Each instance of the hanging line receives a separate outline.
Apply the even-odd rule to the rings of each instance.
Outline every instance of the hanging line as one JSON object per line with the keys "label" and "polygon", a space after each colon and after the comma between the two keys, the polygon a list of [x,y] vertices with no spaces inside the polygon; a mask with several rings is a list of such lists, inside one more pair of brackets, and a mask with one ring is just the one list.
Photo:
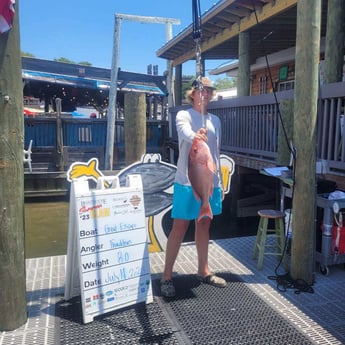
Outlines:
{"label": "hanging line", "polygon": [[[263,55],[264,55],[267,69],[269,76],[269,80],[272,86],[272,91],[277,109],[278,120],[281,122],[282,128],[285,140],[291,152],[292,157],[293,161],[295,163],[295,156],[293,150],[291,150],[292,144],[289,143],[285,127],[282,118],[280,110],[280,105],[277,98],[275,85],[273,79],[271,71],[271,67],[269,63],[268,58],[266,51],[265,44],[266,39],[270,37],[273,33],[273,30],[263,37],[260,41]],[[285,275],[278,274],[278,269],[283,262],[284,257],[287,255],[288,239],[286,232],[285,242],[282,255],[281,256],[277,266],[275,268],[275,272],[276,276],[270,276],[269,279],[276,280],[278,281],[278,287],[280,285],[284,286],[284,290],[287,286],[293,285],[295,284],[286,283],[286,281],[290,281],[292,280],[288,271]],[[252,0],[252,5],[253,11],[257,25],[261,24],[258,19],[257,13],[254,0]],[[290,226],[291,218],[291,213],[288,220],[288,226]],[[295,169],[293,169],[293,181],[295,181]],[[294,186],[292,186],[292,199],[294,195]],[[293,164],[294,168],[295,164]]]}
{"label": "hanging line", "polygon": [[[275,31],[271,31],[265,35],[261,40],[262,52],[264,55],[270,82],[272,87],[272,91],[275,101],[277,108],[278,117],[282,126],[282,129],[285,141],[289,149],[291,154],[291,158],[293,162],[293,166],[294,166],[296,158],[297,153],[291,142],[289,143],[288,137],[286,131],[280,110],[280,106],[277,98],[276,91],[275,82],[274,84],[270,66],[268,59],[267,52],[266,54],[265,42],[274,32]],[[256,22],[259,26],[260,23],[258,19],[255,3],[253,0],[252,1],[252,7]]]}

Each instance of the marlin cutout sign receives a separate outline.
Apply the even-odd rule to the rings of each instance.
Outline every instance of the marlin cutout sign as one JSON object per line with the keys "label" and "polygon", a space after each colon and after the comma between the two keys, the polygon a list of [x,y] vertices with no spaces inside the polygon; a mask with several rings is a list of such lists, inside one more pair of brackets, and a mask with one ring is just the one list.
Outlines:
{"label": "marlin cutout sign", "polygon": [[[140,174],[142,179],[145,209],[145,214],[149,238],[149,252],[155,252],[162,251],[166,244],[169,229],[165,229],[166,223],[165,218],[167,217],[172,206],[173,187],[176,170],[176,166],[172,164],[161,161],[161,154],[144,154],[139,161],[128,166],[115,175],[119,178],[120,186],[125,186],[127,175]],[[111,187],[111,177],[107,182],[107,176],[105,176],[99,168],[99,163],[97,158],[92,158],[87,163],[81,162],[76,162],[72,164],[67,172],[67,180],[70,182],[75,179],[84,178],[91,180],[97,183],[101,177],[105,188]],[[222,154],[220,157],[222,178],[223,186],[225,193],[229,193],[230,189],[231,177],[234,172],[235,162],[229,157]]]}

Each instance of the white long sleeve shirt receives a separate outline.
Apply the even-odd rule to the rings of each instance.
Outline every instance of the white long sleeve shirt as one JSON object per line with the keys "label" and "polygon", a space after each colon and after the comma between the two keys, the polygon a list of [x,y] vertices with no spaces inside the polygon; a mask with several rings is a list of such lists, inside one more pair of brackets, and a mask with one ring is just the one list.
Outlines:
{"label": "white long sleeve shirt", "polygon": [[[210,149],[213,158],[218,170],[219,165],[220,143],[221,138],[220,136],[221,132],[220,130],[221,126],[219,118],[215,115],[208,113],[206,115],[202,115],[192,108],[186,110],[182,110],[177,113],[176,120],[176,126],[178,135],[179,149],[179,155],[177,163],[177,171],[175,177],[175,182],[184,185],[191,185],[188,176],[188,158],[191,146],[196,133],[203,126],[202,121],[202,116],[204,116],[208,139],[207,143]],[[217,172],[214,177],[214,187],[222,187],[219,178],[219,172]]]}

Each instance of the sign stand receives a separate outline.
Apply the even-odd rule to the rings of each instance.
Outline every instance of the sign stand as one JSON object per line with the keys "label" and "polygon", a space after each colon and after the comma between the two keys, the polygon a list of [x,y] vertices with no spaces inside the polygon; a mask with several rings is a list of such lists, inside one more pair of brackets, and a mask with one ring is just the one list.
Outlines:
{"label": "sign stand", "polygon": [[[153,301],[146,226],[143,189],[140,175],[127,175],[126,187],[120,187],[118,177],[102,177],[98,179],[96,189],[90,190],[87,179],[73,180],[70,199],[70,214],[68,238],[66,277],[65,288],[65,301],[75,296],[81,295],[81,300],[84,323],[92,322],[94,317],[108,312],[141,302],[151,303]],[[110,188],[103,187],[110,184]]]}

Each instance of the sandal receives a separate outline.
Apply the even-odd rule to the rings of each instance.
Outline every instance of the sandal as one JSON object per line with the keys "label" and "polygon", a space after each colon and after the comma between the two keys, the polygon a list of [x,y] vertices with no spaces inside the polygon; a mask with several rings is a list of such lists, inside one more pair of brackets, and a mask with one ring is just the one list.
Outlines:
{"label": "sandal", "polygon": [[165,297],[174,297],[176,293],[175,290],[175,286],[174,288],[173,281],[171,280],[164,280],[166,281],[161,281],[161,295]]}
{"label": "sandal", "polygon": [[196,276],[198,281],[207,284],[217,287],[222,288],[226,287],[227,283],[223,278],[219,277],[212,273],[211,274],[204,277],[199,275]]}

